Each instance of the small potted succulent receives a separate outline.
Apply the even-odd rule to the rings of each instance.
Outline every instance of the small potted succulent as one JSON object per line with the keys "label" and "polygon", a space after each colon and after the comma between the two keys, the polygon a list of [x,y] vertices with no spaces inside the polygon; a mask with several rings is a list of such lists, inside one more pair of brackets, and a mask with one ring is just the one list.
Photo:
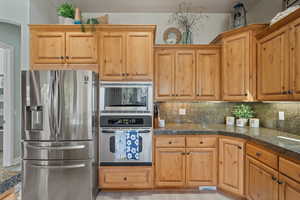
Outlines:
{"label": "small potted succulent", "polygon": [[64,3],[62,4],[57,8],[57,12],[59,17],[59,23],[62,24],[74,24],[75,10],[74,6],[72,4],[68,3]]}
{"label": "small potted succulent", "polygon": [[235,106],[232,112],[233,115],[237,118],[236,122],[236,126],[241,127],[245,127],[249,119],[254,117],[254,112],[251,107],[252,106],[242,104],[241,105]]}

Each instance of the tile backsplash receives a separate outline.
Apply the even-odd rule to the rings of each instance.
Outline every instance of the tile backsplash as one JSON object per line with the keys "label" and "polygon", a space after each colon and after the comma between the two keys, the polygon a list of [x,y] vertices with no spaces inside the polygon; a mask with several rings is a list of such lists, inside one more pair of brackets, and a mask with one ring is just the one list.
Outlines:
{"label": "tile backsplash", "polygon": [[[241,103],[214,102],[160,102],[158,104],[160,112],[160,117],[166,120],[166,123],[192,123],[219,124],[225,124],[225,116],[231,116],[231,112],[234,106]],[[300,103],[296,102],[286,102],[288,103],[280,102],[276,102],[274,103],[243,103],[251,105],[255,113],[255,117],[260,119],[260,126],[263,127],[276,129],[300,135]],[[282,110],[285,114],[285,121],[278,121],[278,112]],[[186,109],[186,115],[179,115],[179,109]]]}

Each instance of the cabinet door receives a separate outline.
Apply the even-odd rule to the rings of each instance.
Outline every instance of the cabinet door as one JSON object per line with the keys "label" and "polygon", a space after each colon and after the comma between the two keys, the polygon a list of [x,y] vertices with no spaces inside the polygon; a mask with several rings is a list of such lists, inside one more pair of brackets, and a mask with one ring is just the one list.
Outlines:
{"label": "cabinet door", "polygon": [[174,75],[175,59],[175,55],[174,51],[168,50],[160,50],[162,51],[157,51],[155,57],[155,93],[156,99],[167,99],[172,98],[172,97],[174,93],[174,78],[173,73]]}
{"label": "cabinet door", "polygon": [[249,156],[247,156],[246,161],[246,194],[248,199],[251,200],[278,200],[278,183],[277,185],[278,177],[278,172]]}
{"label": "cabinet door", "polygon": [[240,101],[247,100],[250,96],[250,52],[250,32],[245,32],[247,33],[242,33],[238,35],[230,37],[224,39],[223,52],[223,70],[222,77],[223,95],[223,99],[229,101],[242,100]]}
{"label": "cabinet door", "polygon": [[220,98],[220,66],[221,62],[220,57],[220,52],[217,48],[216,50],[198,50],[197,53],[196,77],[196,98],[202,100],[219,100]]}
{"label": "cabinet door", "polygon": [[67,63],[78,64],[82,64],[97,63],[97,45],[98,47],[97,41],[97,37],[95,33],[89,33],[73,32],[70,32],[66,33],[66,61]]}
{"label": "cabinet door", "polygon": [[187,186],[193,187],[200,186],[208,186],[208,185],[212,186],[216,186],[217,184],[217,150],[214,148],[188,148],[187,151],[187,165],[186,178]]}
{"label": "cabinet door", "polygon": [[162,187],[183,187],[185,184],[185,172],[186,168],[185,163],[185,148],[158,148],[157,147],[155,157],[156,155],[155,162],[156,179],[155,181],[157,186]]}
{"label": "cabinet door", "polygon": [[195,80],[195,51],[191,50],[180,50],[176,51],[176,57],[175,72],[174,76],[175,82],[175,94],[177,99],[193,99],[195,95],[194,96]]}
{"label": "cabinet door", "polygon": [[233,139],[221,138],[219,142],[219,187],[225,190],[239,195],[243,195],[244,191],[244,142]]}
{"label": "cabinet door", "polygon": [[291,47],[290,46],[291,50],[291,66],[290,81],[291,91],[293,95],[293,99],[296,100],[300,100],[300,56],[299,58],[300,52],[300,19],[298,19],[292,24],[291,37],[291,43],[290,41]]}
{"label": "cabinet door", "polygon": [[128,78],[132,80],[149,80],[151,81],[153,77],[153,38],[152,33],[137,32],[138,33],[127,33],[127,48],[126,65]]}
{"label": "cabinet door", "polygon": [[104,32],[100,34],[100,61],[100,79],[103,80],[109,81],[120,80],[124,80],[125,78],[125,67],[124,63],[125,55],[125,37],[124,33],[112,32],[110,33],[108,32]]}
{"label": "cabinet door", "polygon": [[279,200],[296,200],[300,199],[300,183],[297,182],[281,174],[279,176]]}
{"label": "cabinet door", "polygon": [[63,32],[31,32],[31,65],[36,64],[60,64],[65,62],[65,33]]}
{"label": "cabinet door", "polygon": [[277,31],[260,40],[258,47],[258,99],[263,100],[285,100],[290,98],[290,95],[288,94],[289,86],[289,52],[288,45],[289,40],[288,29],[289,28],[285,27]]}

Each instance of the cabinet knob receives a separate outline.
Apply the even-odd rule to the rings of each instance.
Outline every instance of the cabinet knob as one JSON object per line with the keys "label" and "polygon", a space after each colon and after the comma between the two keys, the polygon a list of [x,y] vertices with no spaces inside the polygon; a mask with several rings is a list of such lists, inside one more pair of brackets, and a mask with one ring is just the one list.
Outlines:
{"label": "cabinet knob", "polygon": [[238,146],[238,149],[242,149],[242,147],[240,146]]}
{"label": "cabinet knob", "polygon": [[282,94],[284,94],[284,95],[289,93],[287,92],[289,91],[283,91]]}
{"label": "cabinet knob", "polygon": [[59,57],[62,59],[64,59],[64,56]]}
{"label": "cabinet knob", "polygon": [[169,144],[172,144],[171,140],[170,142],[169,140]]}
{"label": "cabinet knob", "polygon": [[186,155],[186,153],[182,152],[181,155]]}
{"label": "cabinet knob", "polygon": [[247,92],[245,95],[246,96],[248,96]]}
{"label": "cabinet knob", "polygon": [[258,151],[256,154],[257,157],[260,157],[261,155],[260,151],[259,153]]}
{"label": "cabinet knob", "polygon": [[126,181],[127,181],[127,177],[124,177],[123,180]]}
{"label": "cabinet knob", "polygon": [[279,180],[276,182],[280,185],[284,184],[285,183]]}
{"label": "cabinet knob", "polygon": [[189,152],[185,155],[190,155],[192,153],[190,152]]}
{"label": "cabinet knob", "polygon": [[200,144],[203,144],[203,141],[200,141]]}
{"label": "cabinet knob", "polygon": [[272,180],[275,181],[277,181],[277,178],[274,176],[272,176]]}
{"label": "cabinet knob", "polygon": [[123,73],[122,72],[122,76],[125,76],[127,74]]}
{"label": "cabinet knob", "polygon": [[66,56],[66,59],[69,59],[69,56]]}

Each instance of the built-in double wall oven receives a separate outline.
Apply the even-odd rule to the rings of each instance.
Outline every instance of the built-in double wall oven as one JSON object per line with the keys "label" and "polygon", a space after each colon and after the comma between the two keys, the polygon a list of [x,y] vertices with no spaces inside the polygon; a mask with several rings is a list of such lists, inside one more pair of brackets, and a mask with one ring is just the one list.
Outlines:
{"label": "built-in double wall oven", "polygon": [[[99,140],[100,147],[99,160],[101,166],[152,166],[152,135],[153,95],[153,89],[152,82],[100,82],[100,135]],[[122,135],[133,131],[136,133],[137,139],[135,142],[138,144],[137,151],[138,155],[138,159],[129,159],[125,157],[120,158],[120,139]],[[126,146],[127,139],[122,147]]]}

